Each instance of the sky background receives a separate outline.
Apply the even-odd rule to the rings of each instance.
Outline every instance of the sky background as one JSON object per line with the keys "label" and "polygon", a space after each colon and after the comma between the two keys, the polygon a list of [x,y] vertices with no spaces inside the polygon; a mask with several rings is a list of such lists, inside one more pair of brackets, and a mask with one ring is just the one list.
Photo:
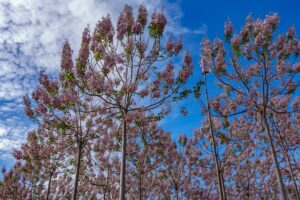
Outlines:
{"label": "sky background", "polygon": [[[300,1],[294,0],[212,0],[208,1],[200,0],[142,0],[138,1],[134,0],[36,0],[0,0],[0,131],[0,165],[12,166],[13,160],[11,154],[12,148],[17,148],[25,141],[27,132],[35,126],[24,114],[22,100],[23,96],[36,88],[39,71],[45,70],[55,76],[59,69],[61,48],[65,40],[69,40],[76,56],[79,47],[82,30],[88,23],[93,28],[95,23],[103,16],[110,14],[115,23],[119,13],[126,3],[136,8],[140,4],[144,4],[148,9],[150,14],[154,9],[163,9],[168,17],[168,26],[166,31],[175,35],[182,35],[184,42],[184,49],[188,49],[193,56],[194,70],[194,75],[189,82],[190,87],[201,78],[199,63],[200,42],[203,36],[213,39],[217,36],[223,37],[224,22],[230,19],[235,26],[235,30],[239,31],[247,15],[251,13],[254,18],[263,18],[268,14],[275,12],[281,17],[279,32],[285,32],[289,25],[293,25],[300,31]],[[160,123],[166,130],[171,131],[174,138],[180,133],[192,134],[194,128],[199,128],[201,119],[199,103],[194,100],[189,100],[182,103],[189,110],[189,115],[186,117],[174,112]],[[213,90],[214,85],[212,83],[209,88]]]}

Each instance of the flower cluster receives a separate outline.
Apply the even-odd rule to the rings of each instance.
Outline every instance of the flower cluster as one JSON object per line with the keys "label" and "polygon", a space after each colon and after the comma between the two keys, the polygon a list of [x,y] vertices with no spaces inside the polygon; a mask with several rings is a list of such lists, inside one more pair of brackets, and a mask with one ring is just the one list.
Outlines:
{"label": "flower cluster", "polygon": [[180,70],[179,75],[179,79],[184,82],[185,81],[191,76],[193,68],[192,62],[192,58],[189,52],[187,52],[189,51],[185,52],[184,59],[183,64],[184,62],[184,67]]}
{"label": "flower cluster", "polygon": [[129,34],[131,33],[134,22],[133,11],[132,12],[132,7],[128,5],[125,5],[123,10],[120,15],[118,19],[117,28],[117,37],[120,41],[121,40],[124,38],[125,34]]}
{"label": "flower cluster", "polygon": [[226,39],[229,40],[231,38],[233,31],[233,23],[232,25],[231,21],[229,21],[225,23],[224,28],[224,34]]}
{"label": "flower cluster", "polygon": [[87,64],[88,62],[89,54],[90,36],[90,32],[89,28],[85,28],[84,33],[83,31],[81,45],[79,52],[79,55],[77,59],[76,70],[77,70],[77,74],[82,75],[83,75],[84,72]]}
{"label": "flower cluster", "polygon": [[70,70],[73,66],[72,54],[72,50],[68,41],[66,41],[63,47],[63,49],[61,57],[61,68],[65,70]]}
{"label": "flower cluster", "polygon": [[163,33],[166,25],[167,24],[167,20],[164,14],[165,13],[159,12],[155,12],[152,14],[151,21],[149,27],[150,30],[149,31],[150,36],[154,37],[154,38],[162,36]]}
{"label": "flower cluster", "polygon": [[212,59],[213,53],[211,44],[209,40],[205,38],[205,39],[202,40],[202,47],[200,63],[202,70],[203,73],[207,73],[211,72],[212,68]]}

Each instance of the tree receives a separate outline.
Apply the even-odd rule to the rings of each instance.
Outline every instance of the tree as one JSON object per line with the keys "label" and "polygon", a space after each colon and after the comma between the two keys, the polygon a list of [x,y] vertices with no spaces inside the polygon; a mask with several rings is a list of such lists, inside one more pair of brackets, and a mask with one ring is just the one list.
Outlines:
{"label": "tree", "polygon": [[[100,116],[101,112],[101,105],[99,105],[94,102],[92,97],[87,97],[81,94],[81,92],[68,78],[69,75],[73,73],[75,69],[72,60],[71,49],[68,42],[65,42],[62,54],[60,81],[51,80],[43,71],[40,75],[40,85],[36,90],[32,92],[32,96],[31,100],[28,96],[24,97],[25,112],[32,119],[43,125],[44,128],[56,133],[57,133],[55,139],[60,141],[60,153],[65,155],[70,160],[64,161],[74,165],[75,177],[73,191],[73,199],[77,199],[78,194],[78,186],[83,164],[84,164],[88,150],[86,147],[90,146],[95,138],[100,136],[95,134],[95,124],[97,123],[99,129],[105,124]],[[87,29],[83,34],[83,38],[87,37]]]}
{"label": "tree", "polygon": [[64,160],[63,147],[60,142],[63,141],[58,137],[62,136],[52,131],[49,131],[41,126],[37,130],[29,132],[27,138],[27,143],[23,144],[20,150],[14,150],[14,155],[15,159],[23,163],[21,172],[23,176],[35,183],[34,185],[30,186],[30,190],[32,193],[35,189],[34,195],[30,196],[37,198],[42,197],[48,200],[51,198],[51,190],[52,180],[63,170],[65,166]]}
{"label": "tree", "polygon": [[68,80],[75,84],[83,94],[97,98],[99,103],[105,106],[107,113],[122,125],[122,137],[120,187],[120,199],[125,199],[126,183],[126,164],[127,148],[128,126],[128,120],[140,112],[149,112],[154,109],[160,118],[167,113],[158,111],[158,110],[168,103],[186,97],[189,91],[182,87],[192,72],[192,62],[190,54],[187,51],[184,57],[184,65],[180,68],[178,73],[175,72],[172,60],[180,51],[182,47],[181,39],[176,43],[171,37],[164,46],[163,42],[163,36],[167,20],[164,14],[156,11],[152,14],[150,22],[146,30],[148,14],[145,6],[140,6],[138,10],[138,16],[134,20],[132,8],[126,4],[119,17],[116,30],[116,34],[109,15],[103,18],[97,23],[91,40],[87,33],[82,39],[82,43],[80,52],[76,62],[76,73],[67,73]]}
{"label": "tree", "polygon": [[263,20],[260,19],[254,20],[251,16],[247,17],[246,23],[239,34],[233,34],[233,26],[230,21],[225,24],[225,40],[228,47],[226,51],[222,41],[217,38],[212,46],[206,38],[202,43],[201,63],[203,71],[207,73],[213,72],[217,80],[217,84],[224,93],[218,96],[215,100],[214,109],[217,116],[222,117],[225,121],[230,122],[228,118],[232,118],[238,115],[249,123],[255,122],[259,124],[255,130],[257,136],[268,142],[277,182],[280,193],[281,199],[288,199],[276,150],[276,139],[272,134],[271,123],[272,113],[281,114],[295,112],[290,107],[289,110],[283,111],[273,102],[279,99],[295,98],[295,93],[299,87],[299,77],[300,67],[299,60],[300,46],[295,34],[295,30],[292,26],[285,35],[279,34],[276,39],[275,32],[279,22],[279,17],[276,13],[268,16]]}
{"label": "tree", "polygon": [[26,186],[27,183],[31,181],[27,180],[25,176],[22,176],[22,163],[18,162],[8,171],[7,172],[5,167],[2,168],[3,179],[0,184],[0,195],[1,199],[14,199],[19,200],[29,198],[31,197],[30,192]]}

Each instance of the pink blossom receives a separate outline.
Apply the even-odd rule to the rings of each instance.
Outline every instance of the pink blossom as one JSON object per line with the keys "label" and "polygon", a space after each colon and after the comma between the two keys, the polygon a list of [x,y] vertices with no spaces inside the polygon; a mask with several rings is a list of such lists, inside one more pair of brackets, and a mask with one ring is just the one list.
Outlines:
{"label": "pink blossom", "polygon": [[208,39],[204,38],[206,39],[203,39],[201,44],[202,44],[201,56],[205,56],[208,60],[211,60],[212,58],[212,48],[211,43]]}
{"label": "pink blossom", "polygon": [[172,51],[174,46],[174,41],[173,43],[172,38],[168,38],[170,39],[167,41],[166,47],[166,51],[171,52]]}
{"label": "pink blossom", "polygon": [[300,72],[300,62],[297,62],[297,63],[293,65],[294,71],[298,73]]}
{"label": "pink blossom", "polygon": [[49,83],[49,79],[47,75],[43,72],[41,72],[40,75],[39,80],[40,84],[45,86],[48,87]]}
{"label": "pink blossom", "polygon": [[102,19],[101,20],[97,22],[96,27],[93,34],[93,42],[97,42],[96,41],[100,43],[107,42],[112,43],[113,41],[114,34],[115,32],[114,28],[112,24],[110,15],[105,16],[107,17],[102,17]]}
{"label": "pink blossom", "polygon": [[231,41],[232,47],[235,49],[239,49],[240,47],[240,41],[241,43],[240,38],[237,34],[235,34]]}
{"label": "pink blossom", "polygon": [[232,35],[233,31],[233,23],[232,25],[231,21],[229,21],[225,23],[224,28],[224,32],[225,38],[229,39]]}
{"label": "pink blossom", "polygon": [[265,20],[264,23],[270,26],[271,26],[272,29],[278,28],[277,27],[280,21],[279,15],[278,17],[277,13],[275,13],[271,15],[267,15]]}
{"label": "pink blossom", "polygon": [[175,54],[177,54],[181,51],[182,47],[182,40],[177,41],[179,42],[173,44],[173,50]]}
{"label": "pink blossom", "polygon": [[68,41],[66,41],[63,47],[63,49],[61,57],[61,68],[67,70],[71,69],[73,66],[72,55],[72,51],[70,45]]}
{"label": "pink blossom", "polygon": [[160,96],[160,92],[161,91],[157,90],[155,91],[154,91],[152,96],[154,97],[152,98],[159,98]]}
{"label": "pink blossom", "polygon": [[293,26],[289,27],[288,32],[287,30],[286,37],[289,39],[295,39],[296,33],[295,28],[296,27]]}
{"label": "pink blossom", "polygon": [[85,67],[88,61],[89,53],[90,34],[90,32],[88,28],[85,28],[85,29],[82,35],[81,47],[79,51],[79,55],[77,61],[77,71],[80,75],[82,72],[82,67]]}
{"label": "pink blossom", "polygon": [[189,52],[187,51],[186,50],[184,57],[184,64],[187,68],[188,67],[192,64],[192,58]]}
{"label": "pink blossom", "polygon": [[117,30],[117,37],[120,41],[121,40],[123,39],[125,34],[131,32],[134,21],[132,9],[132,7],[126,4],[123,9],[123,10],[118,19]]}
{"label": "pink blossom", "polygon": [[200,64],[202,68],[202,72],[204,73],[208,73],[211,72],[212,68],[212,62],[208,60],[207,59],[206,57],[202,57],[200,61]]}
{"label": "pink blossom", "polygon": [[167,20],[164,14],[165,13],[160,12],[156,12],[156,11],[152,14],[151,23],[151,24],[155,26],[156,30],[158,35],[161,36],[163,34],[165,27],[167,23]]}
{"label": "pink blossom", "polygon": [[140,90],[140,95],[142,98],[148,96],[149,94],[149,89],[148,88],[144,88],[141,92]]}
{"label": "pink blossom", "polygon": [[140,34],[142,30],[143,27],[142,26],[140,22],[137,22],[133,24],[132,29],[132,33],[135,34]]}
{"label": "pink blossom", "polygon": [[147,14],[148,16],[147,9],[144,7],[146,6],[140,5],[139,7],[137,21],[142,25],[143,29],[147,23]]}

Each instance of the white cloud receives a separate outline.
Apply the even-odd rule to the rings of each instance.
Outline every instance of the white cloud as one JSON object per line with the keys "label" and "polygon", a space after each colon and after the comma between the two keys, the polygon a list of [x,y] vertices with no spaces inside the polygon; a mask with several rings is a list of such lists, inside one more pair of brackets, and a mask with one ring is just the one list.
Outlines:
{"label": "white cloud", "polygon": [[7,131],[5,127],[2,125],[0,125],[0,138],[3,137],[7,135]]}

